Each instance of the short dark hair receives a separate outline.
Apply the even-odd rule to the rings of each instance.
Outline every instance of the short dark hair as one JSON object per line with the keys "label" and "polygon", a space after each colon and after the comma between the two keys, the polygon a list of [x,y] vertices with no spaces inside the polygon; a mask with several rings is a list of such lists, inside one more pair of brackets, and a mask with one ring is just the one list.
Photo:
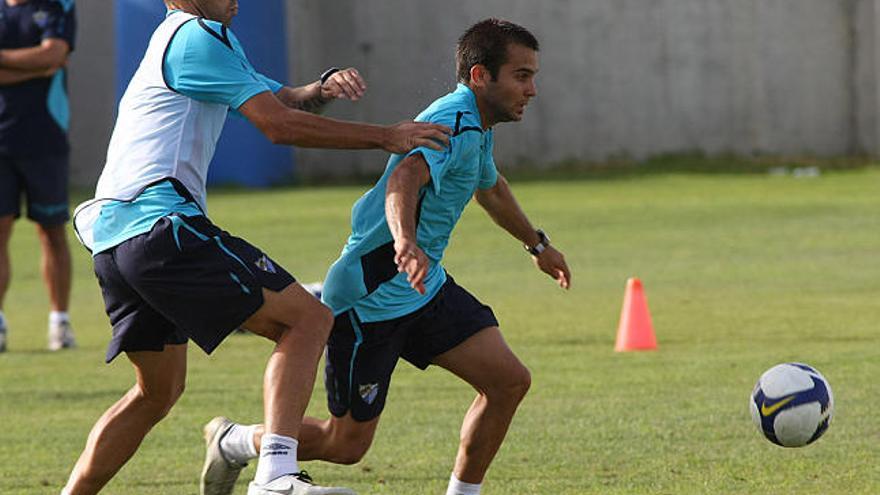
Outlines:
{"label": "short dark hair", "polygon": [[456,57],[458,81],[466,83],[470,81],[470,69],[477,64],[484,65],[488,69],[493,80],[497,79],[499,69],[507,60],[507,47],[511,44],[518,44],[534,50],[539,50],[539,44],[536,38],[526,28],[511,22],[494,18],[490,18],[481,21],[470,27],[458,40]]}

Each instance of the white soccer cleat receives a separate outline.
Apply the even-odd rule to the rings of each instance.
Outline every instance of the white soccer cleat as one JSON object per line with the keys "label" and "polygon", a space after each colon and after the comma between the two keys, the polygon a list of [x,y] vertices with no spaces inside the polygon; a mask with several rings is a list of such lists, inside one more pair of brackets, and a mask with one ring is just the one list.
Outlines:
{"label": "white soccer cleat", "polygon": [[48,331],[48,349],[51,351],[57,351],[63,349],[67,349],[74,348],[76,345],[72,327],[69,321],[63,321],[56,323],[50,323]]}
{"label": "white soccer cleat", "polygon": [[320,300],[322,296],[323,288],[323,281],[318,281],[316,282],[302,284],[302,287],[308,292],[315,297]]}
{"label": "white soccer cleat", "polygon": [[252,482],[249,485],[247,495],[357,495],[352,489],[338,487],[322,487],[314,485],[311,478],[304,470],[299,473],[282,476],[266,484],[262,485]]}
{"label": "white soccer cleat", "polygon": [[229,461],[223,456],[220,446],[220,441],[235,423],[224,417],[215,417],[205,425],[203,431],[206,444],[206,452],[205,461],[200,481],[200,495],[231,495],[241,471],[248,464],[240,464]]}

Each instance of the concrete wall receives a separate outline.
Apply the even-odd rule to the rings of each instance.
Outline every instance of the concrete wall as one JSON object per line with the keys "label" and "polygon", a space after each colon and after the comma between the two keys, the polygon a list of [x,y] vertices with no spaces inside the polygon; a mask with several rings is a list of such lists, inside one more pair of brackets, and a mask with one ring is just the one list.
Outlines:
{"label": "concrete wall", "polygon": [[880,19],[880,2],[869,0],[858,0],[853,4],[854,28],[854,46],[852,60],[854,71],[853,91],[854,123],[857,130],[852,138],[855,142],[856,150],[880,156],[880,104],[880,40],[878,26]]}
{"label": "concrete wall", "polygon": [[[622,155],[638,158],[669,152],[691,151],[833,156],[865,152],[880,153],[880,83],[880,55],[877,32],[880,0],[524,0],[448,0],[441,2],[402,0],[287,0],[291,80],[296,83],[310,82],[329,65],[358,66],[369,84],[368,96],[359,103],[337,102],[326,112],[330,116],[385,123],[411,118],[431,101],[454,87],[454,47],[456,39],[469,24],[489,16],[504,17],[529,27],[541,40],[539,92],[521,123],[499,125],[496,134],[496,156],[502,165],[532,164],[542,166],[570,158],[596,161]],[[114,112],[112,72],[112,19],[103,0],[80,0],[81,44],[73,65],[74,163],[78,179],[92,177],[101,164]],[[298,170],[306,176],[372,174],[384,167],[385,153],[298,150]]]}
{"label": "concrete wall", "polygon": [[115,84],[115,42],[113,2],[106,0],[78,0],[77,5],[78,28],[76,49],[71,58],[68,87],[71,98],[71,179],[74,184],[90,186],[94,184],[104,164],[106,152],[116,113]]}

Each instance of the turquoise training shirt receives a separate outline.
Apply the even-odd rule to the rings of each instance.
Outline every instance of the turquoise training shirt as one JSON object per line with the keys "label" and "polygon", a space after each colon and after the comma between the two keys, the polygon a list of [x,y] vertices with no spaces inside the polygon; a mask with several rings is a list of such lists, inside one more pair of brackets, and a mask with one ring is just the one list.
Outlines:
{"label": "turquoise training shirt", "polygon": [[[225,105],[234,111],[255,95],[268,91],[277,92],[283,85],[259,73],[253,68],[236,36],[219,22],[195,18],[182,24],[169,43],[162,68],[164,80],[170,89],[195,100]],[[205,214],[197,205],[180,195],[169,181],[163,181],[147,188],[131,201],[108,201],[103,205],[93,227],[94,255],[112,248],[131,238],[150,231],[161,218],[175,213],[192,216]],[[169,11],[168,16],[174,15],[180,11]]]}
{"label": "turquoise training shirt", "polygon": [[182,25],[173,38],[168,48],[163,69],[166,82],[170,88],[184,95],[200,101],[223,104],[235,110],[252,97],[266,91],[277,92],[283,85],[257,72],[250,63],[239,41],[233,32],[218,22],[202,19],[194,19]]}
{"label": "turquoise training shirt", "polygon": [[[497,183],[497,172],[493,157],[493,130],[482,130],[480,115],[473,92],[465,85],[459,83],[455,91],[435,101],[417,117],[415,121],[442,124],[454,130],[449,147],[441,151],[420,147],[405,155],[391,155],[380,181],[356,202],[352,210],[352,231],[339,259],[332,265],[326,278],[322,295],[324,302],[337,314],[353,309],[361,321],[368,322],[389,320],[412,313],[430,301],[447,279],[441,261],[451,234],[465,207],[477,189],[489,189]],[[385,218],[385,196],[388,178],[406,155],[421,154],[430,169],[430,182],[420,190],[417,214],[417,243],[430,260],[430,268],[425,279],[426,294],[422,295],[409,286],[406,273],[398,273],[394,260],[393,240]]]}

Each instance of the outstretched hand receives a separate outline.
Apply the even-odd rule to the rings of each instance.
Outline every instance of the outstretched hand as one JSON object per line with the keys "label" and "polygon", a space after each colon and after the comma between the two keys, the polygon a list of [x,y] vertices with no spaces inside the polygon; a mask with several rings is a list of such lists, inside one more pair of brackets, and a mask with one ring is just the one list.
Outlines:
{"label": "outstretched hand", "polygon": [[430,267],[429,261],[426,255],[418,246],[415,241],[405,240],[394,242],[395,255],[394,260],[397,266],[398,272],[406,272],[408,282],[413,289],[424,295],[426,292],[424,281]]}
{"label": "outstretched hand", "polygon": [[571,277],[570,271],[565,261],[563,254],[557,250],[552,246],[548,246],[539,256],[532,256],[537,267],[542,271],[547,274],[555,280],[561,288],[570,289]]}
{"label": "outstretched hand", "polygon": [[404,154],[418,147],[427,147],[439,151],[449,146],[449,137],[451,130],[447,126],[436,124],[405,121],[386,128],[387,133],[383,149],[393,154]]}
{"label": "outstretched hand", "polygon": [[332,74],[320,87],[321,93],[321,98],[326,101],[334,99],[346,99],[356,101],[363,97],[367,88],[365,81],[355,68],[346,68],[338,71]]}

